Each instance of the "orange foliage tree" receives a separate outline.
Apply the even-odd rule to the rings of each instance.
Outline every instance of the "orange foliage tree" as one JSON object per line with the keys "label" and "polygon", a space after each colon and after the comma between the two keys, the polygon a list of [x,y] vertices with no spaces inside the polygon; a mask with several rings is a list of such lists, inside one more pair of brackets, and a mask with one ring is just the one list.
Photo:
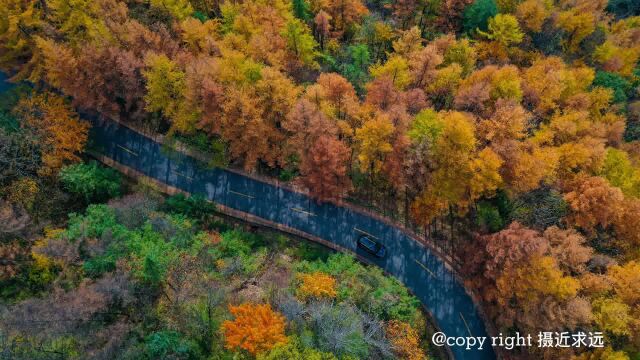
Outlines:
{"label": "orange foliage tree", "polygon": [[617,239],[622,249],[626,250],[628,257],[633,258],[640,259],[640,231],[637,230],[640,229],[640,200],[636,199],[626,199],[623,204],[623,208],[621,216],[618,217],[615,224]]}
{"label": "orange foliage tree", "polygon": [[620,189],[610,186],[606,180],[600,177],[591,177],[580,181],[576,188],[572,191],[568,193],[564,197],[572,211],[570,221],[577,226],[590,233],[594,232],[598,226],[605,228],[614,224],[621,213],[621,209],[624,197]]}
{"label": "orange foliage tree", "polygon": [[269,304],[250,304],[246,303],[238,306],[230,306],[229,310],[236,320],[223,322],[222,329],[225,339],[225,345],[227,349],[240,349],[245,350],[253,355],[267,351],[271,349],[278,344],[285,344],[288,340],[285,334],[285,317],[273,310]]}
{"label": "orange foliage tree", "polygon": [[79,161],[78,153],[82,151],[87,140],[89,124],[80,120],[75,112],[70,108],[62,97],[49,93],[43,93],[21,100],[14,111],[24,120],[24,125],[33,129],[40,139],[42,147],[42,166],[39,172],[43,175],[48,176],[55,175],[60,168],[69,163]]}

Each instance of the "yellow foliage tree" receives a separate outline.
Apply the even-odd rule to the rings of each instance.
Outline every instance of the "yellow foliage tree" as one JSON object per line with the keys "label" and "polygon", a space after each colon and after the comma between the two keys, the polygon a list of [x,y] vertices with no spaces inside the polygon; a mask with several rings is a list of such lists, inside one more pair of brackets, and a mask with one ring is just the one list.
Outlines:
{"label": "yellow foliage tree", "polygon": [[480,33],[489,39],[497,42],[503,46],[508,46],[518,44],[523,40],[524,35],[520,29],[518,22],[515,16],[507,14],[499,14],[489,20],[488,27],[489,31],[487,33],[480,31]]}
{"label": "yellow foliage tree", "polygon": [[634,167],[627,152],[613,148],[607,148],[602,174],[611,184],[621,189],[625,195],[636,197],[640,197],[640,169]]}
{"label": "yellow foliage tree", "polygon": [[235,319],[232,321],[224,321],[221,329],[225,338],[225,348],[232,350],[242,349],[253,355],[265,352],[277,345],[286,343],[288,339],[285,334],[285,317],[273,310],[269,304],[250,304],[246,303],[238,306],[230,306],[229,309]]}
{"label": "yellow foliage tree", "polygon": [[448,202],[435,191],[437,191],[432,184],[429,184],[423,192],[411,205],[411,211],[412,217],[417,224],[420,225],[425,226],[431,223],[431,221],[443,213],[448,207]]}
{"label": "yellow foliage tree", "polygon": [[189,16],[194,12],[192,7],[188,0],[151,0],[150,2],[151,6],[156,8],[165,10],[171,14],[175,18],[180,21],[183,20]]}
{"label": "yellow foliage tree", "polygon": [[482,196],[486,196],[490,197],[502,184],[502,178],[499,171],[504,161],[491,148],[487,147],[478,153],[477,158],[473,159],[471,163],[471,168],[473,175],[470,185],[471,189],[471,200],[476,199]]}
{"label": "yellow foliage tree", "polygon": [[299,275],[301,282],[298,288],[298,293],[301,298],[305,299],[309,297],[320,298],[334,298],[336,295],[336,282],[335,278],[327,274],[320,272],[316,272],[312,273]]}
{"label": "yellow foliage tree", "polygon": [[[28,78],[32,80],[40,80],[36,77],[32,77],[31,71],[33,71],[38,55],[36,55],[38,49],[34,44],[34,38],[31,33],[32,29],[37,30],[41,29],[44,25],[43,18],[43,11],[37,2],[17,0],[4,0],[0,2],[0,55],[0,66],[5,70],[16,71],[15,79],[23,79]],[[26,62],[30,63],[27,65],[22,65]]]}
{"label": "yellow foliage tree", "polygon": [[193,124],[185,115],[189,110],[184,108],[184,97],[186,86],[185,73],[180,69],[176,63],[171,60],[165,55],[150,54],[146,60],[147,69],[143,73],[146,80],[147,93],[145,97],[147,110],[151,112],[160,112],[167,118],[172,120],[174,128],[183,132],[188,132],[193,130]]}
{"label": "yellow foliage tree", "polygon": [[574,95],[581,92],[586,91],[591,84],[595,76],[594,70],[587,67],[579,67],[569,68],[559,57],[547,57],[534,62],[532,66],[524,71],[523,76],[523,85],[525,97],[536,107],[536,112],[541,115],[545,115],[553,112],[569,98]]}
{"label": "yellow foliage tree", "polygon": [[388,61],[381,65],[380,64],[370,67],[370,73],[375,79],[383,76],[388,76],[392,81],[395,87],[399,89],[403,89],[412,82],[412,78],[407,60],[399,55],[395,55],[386,60]]}
{"label": "yellow foliage tree", "polygon": [[416,330],[412,328],[409,324],[395,320],[390,320],[386,326],[386,334],[391,343],[394,352],[400,359],[413,360],[425,360],[425,353],[420,347],[419,335]]}
{"label": "yellow foliage tree", "polygon": [[547,296],[551,296],[559,301],[566,300],[570,298],[575,297],[580,287],[579,281],[569,276],[565,276],[559,268],[555,259],[549,256],[543,256],[532,259],[529,266],[521,267],[512,272],[508,272],[502,275],[497,281],[498,290],[503,294],[502,299],[508,299],[515,297],[521,303],[525,311],[531,306],[535,306],[541,303],[542,299]]}
{"label": "yellow foliage tree", "polygon": [[456,108],[478,113],[483,113],[488,110],[492,109],[498,100],[512,100],[517,103],[521,101],[523,94],[519,69],[512,65],[500,67],[491,65],[475,71],[469,76],[462,81],[456,94],[455,102]]}
{"label": "yellow foliage tree", "polygon": [[622,301],[630,306],[635,306],[640,305],[640,262],[636,261],[632,261],[622,266],[618,265],[612,266],[609,271],[609,276],[613,283],[613,286],[618,296]]}
{"label": "yellow foliage tree", "polygon": [[384,161],[386,155],[390,153],[393,149],[391,142],[391,137],[394,131],[393,124],[384,116],[379,116],[374,119],[367,122],[360,128],[356,130],[356,139],[359,144],[359,152],[358,159],[360,162],[361,170],[365,172],[376,173],[380,170]]}
{"label": "yellow foliage tree", "polygon": [[595,30],[597,19],[593,12],[583,11],[577,7],[572,7],[571,9],[558,13],[557,26],[568,34],[569,34],[569,38],[565,42],[565,47],[569,52],[573,52],[577,51],[581,42]]}
{"label": "yellow foliage tree", "polygon": [[457,205],[464,209],[468,203],[468,195],[469,183],[472,177],[471,161],[477,142],[474,134],[475,128],[473,122],[466,114],[459,112],[441,113],[444,126],[435,143],[434,154],[437,164],[433,180],[435,193],[444,199],[451,205]]}
{"label": "yellow foliage tree", "polygon": [[208,20],[203,23],[198,19],[189,17],[180,23],[180,28],[182,40],[193,53],[198,54],[207,51],[212,51],[214,46],[214,41],[219,37],[220,23],[216,20]]}
{"label": "yellow foliage tree", "polygon": [[497,174],[479,173],[496,166],[494,162],[487,168],[473,168],[472,161],[477,142],[474,135],[475,127],[469,116],[460,112],[444,112],[437,115],[442,129],[437,131],[433,146],[434,170],[432,174],[432,179],[412,205],[412,214],[416,222],[421,225],[426,225],[450,206],[456,206],[461,213],[465,212],[470,202],[471,182],[474,176],[474,171],[478,171],[478,175],[493,178]]}
{"label": "yellow foliage tree", "polygon": [[47,12],[51,21],[65,36],[71,43],[78,43],[85,40],[111,39],[111,34],[105,20],[106,19],[113,21],[125,21],[127,8],[125,4],[111,0],[49,0],[47,3]]}
{"label": "yellow foliage tree", "polygon": [[594,318],[600,329],[616,335],[629,335],[630,332],[629,325],[632,321],[629,306],[615,299],[598,299],[593,302]]}

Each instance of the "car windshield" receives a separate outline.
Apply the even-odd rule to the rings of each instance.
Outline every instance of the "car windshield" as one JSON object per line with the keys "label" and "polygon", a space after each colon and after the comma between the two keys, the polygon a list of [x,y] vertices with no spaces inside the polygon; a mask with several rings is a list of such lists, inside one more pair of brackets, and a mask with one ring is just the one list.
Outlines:
{"label": "car windshield", "polygon": [[377,250],[378,247],[376,242],[373,241],[367,237],[362,237],[361,240],[362,244],[367,247],[373,250]]}

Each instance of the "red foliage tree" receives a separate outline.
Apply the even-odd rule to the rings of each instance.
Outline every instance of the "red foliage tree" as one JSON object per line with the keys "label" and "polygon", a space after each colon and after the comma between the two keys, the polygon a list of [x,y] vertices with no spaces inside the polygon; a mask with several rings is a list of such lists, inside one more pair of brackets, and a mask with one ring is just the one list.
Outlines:
{"label": "red foliage tree", "polygon": [[329,136],[324,135],[319,137],[304,157],[300,169],[303,176],[303,182],[313,196],[320,201],[340,199],[350,187],[350,181],[347,175],[347,164],[350,156],[350,152],[347,146],[339,140]]}

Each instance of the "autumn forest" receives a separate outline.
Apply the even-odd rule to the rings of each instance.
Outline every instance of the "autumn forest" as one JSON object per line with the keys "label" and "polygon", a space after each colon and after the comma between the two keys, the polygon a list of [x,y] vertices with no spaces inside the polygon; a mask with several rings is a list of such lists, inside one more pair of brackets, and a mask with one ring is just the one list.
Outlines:
{"label": "autumn forest", "polygon": [[[15,86],[0,95],[0,359],[435,359],[447,357],[428,342],[433,328],[417,300],[396,280],[347,256],[219,216],[214,205],[198,197],[162,196],[153,184],[125,177],[91,157],[88,116],[112,119],[142,132],[164,135],[165,145],[184,147],[215,166],[277,181],[309,194],[317,201],[357,206],[390,219],[448,255],[468,290],[475,294],[489,330],[498,333],[603,332],[604,348],[525,348],[497,352],[502,359],[640,360],[640,2],[627,0],[0,0],[0,69]],[[66,320],[43,324],[49,318]]]}

